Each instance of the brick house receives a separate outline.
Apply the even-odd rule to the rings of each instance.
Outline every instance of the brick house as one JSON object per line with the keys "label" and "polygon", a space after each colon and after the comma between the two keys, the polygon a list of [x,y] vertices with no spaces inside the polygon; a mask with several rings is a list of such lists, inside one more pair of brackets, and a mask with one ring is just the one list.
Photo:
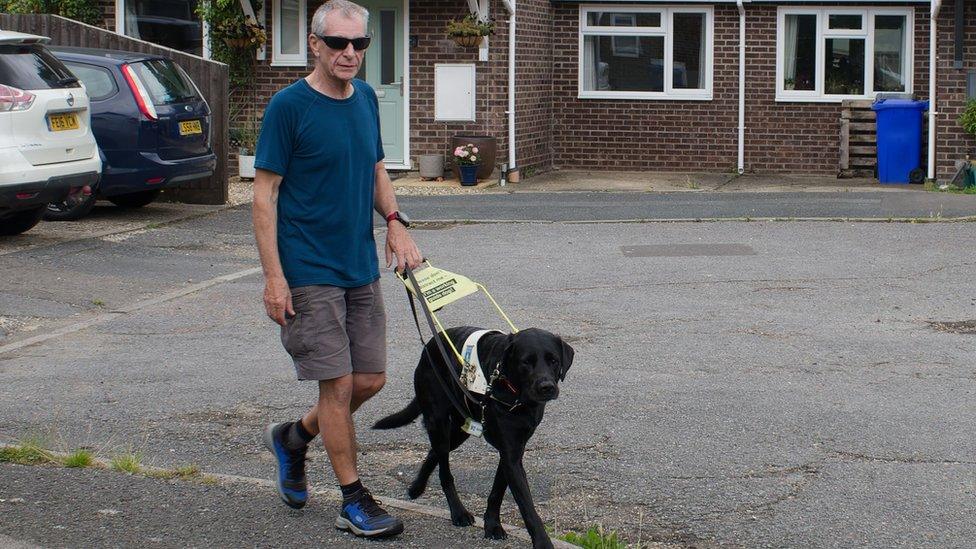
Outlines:
{"label": "brick house", "polygon": [[[369,32],[374,36],[362,74],[382,95],[383,129],[391,169],[416,169],[418,155],[448,153],[452,136],[463,133],[496,137],[499,163],[512,161],[526,173],[555,169],[586,169],[838,174],[840,100],[873,98],[879,92],[907,93],[919,99],[937,99],[928,123],[935,140],[927,155],[930,173],[943,180],[954,172],[954,162],[976,148],[976,141],[961,130],[957,120],[976,83],[976,6],[971,0],[794,2],[788,1],[582,2],[575,0],[362,0],[371,13]],[[269,42],[257,61],[257,104],[262,107],[274,92],[308,73],[311,65],[305,37],[318,0],[268,0],[256,15],[269,30]],[[108,28],[206,55],[200,27],[192,15],[196,0],[103,0]],[[477,48],[458,47],[444,32],[445,22],[472,12],[494,19],[497,32]],[[934,57],[930,47],[932,35],[937,45]]]}

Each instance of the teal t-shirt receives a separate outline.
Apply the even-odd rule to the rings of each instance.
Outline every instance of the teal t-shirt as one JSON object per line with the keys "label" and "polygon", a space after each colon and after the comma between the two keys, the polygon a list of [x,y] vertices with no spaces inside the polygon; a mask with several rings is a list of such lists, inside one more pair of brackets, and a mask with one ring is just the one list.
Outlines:
{"label": "teal t-shirt", "polygon": [[376,163],[384,158],[379,126],[378,103],[374,90],[365,82],[353,79],[354,91],[350,98],[339,100],[331,98],[313,89],[303,78],[275,94],[266,109],[256,149],[255,167],[282,175],[277,206],[277,241],[281,263],[289,286],[324,285],[355,287],[371,283],[379,277],[378,261],[373,233],[373,207]]}

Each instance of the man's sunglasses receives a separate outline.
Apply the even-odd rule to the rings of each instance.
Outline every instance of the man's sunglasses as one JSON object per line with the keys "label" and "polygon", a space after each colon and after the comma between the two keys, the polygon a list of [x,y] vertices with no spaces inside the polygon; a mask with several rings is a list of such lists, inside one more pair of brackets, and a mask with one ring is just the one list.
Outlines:
{"label": "man's sunglasses", "polygon": [[366,36],[355,38],[349,38],[337,36],[330,36],[315,34],[315,36],[325,43],[330,49],[342,51],[346,49],[350,43],[353,45],[353,49],[357,51],[361,51],[366,49],[370,46],[371,36]]}

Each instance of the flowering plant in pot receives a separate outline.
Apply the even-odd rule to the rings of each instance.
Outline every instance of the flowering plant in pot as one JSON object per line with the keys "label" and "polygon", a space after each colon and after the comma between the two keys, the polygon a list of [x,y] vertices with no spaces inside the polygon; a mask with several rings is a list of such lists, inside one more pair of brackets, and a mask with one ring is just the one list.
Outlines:
{"label": "flowering plant in pot", "polygon": [[470,143],[455,148],[453,152],[454,159],[458,166],[461,184],[465,186],[469,186],[477,184],[477,173],[481,163],[478,147]]}
{"label": "flowering plant in pot", "polygon": [[459,45],[467,47],[476,47],[480,44],[484,36],[493,34],[494,28],[494,24],[490,20],[482,21],[475,14],[470,14],[459,20],[451,20],[446,27],[446,33],[450,37]]}

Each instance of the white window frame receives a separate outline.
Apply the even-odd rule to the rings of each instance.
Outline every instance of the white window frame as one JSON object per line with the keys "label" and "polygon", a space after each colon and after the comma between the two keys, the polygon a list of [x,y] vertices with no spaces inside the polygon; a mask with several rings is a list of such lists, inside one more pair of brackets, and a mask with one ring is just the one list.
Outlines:
{"label": "white window frame", "polygon": [[[714,43],[714,11],[712,6],[654,6],[626,4],[584,4],[579,9],[578,64],[578,99],[628,99],[651,100],[694,100],[707,101],[713,99]],[[620,36],[633,37],[664,36],[664,90],[660,92],[645,91],[583,90],[584,74],[583,57],[585,36],[609,36],[613,38]],[[704,14],[705,18],[705,66],[701,71],[702,89],[673,89],[673,17],[675,13]],[[587,21],[589,13],[595,11],[621,13],[661,13],[661,27],[638,27],[590,26]]]}
{"label": "white window frame", "polygon": [[298,0],[299,5],[298,29],[293,29],[299,33],[299,54],[281,54],[281,18],[280,14],[281,0],[272,0],[272,43],[271,47],[272,55],[271,66],[307,66],[308,61],[307,46],[309,32],[307,22],[307,0]]}
{"label": "white window frame", "polygon": [[[896,93],[912,94],[914,77],[914,7],[898,8],[796,7],[779,7],[777,15],[776,83],[776,102],[838,103],[850,99],[874,99],[879,93],[894,93],[874,91],[874,68],[875,16],[893,15],[906,17],[906,27],[904,47],[905,63],[904,72],[906,76],[905,91]],[[786,90],[784,85],[785,65],[785,20],[787,15],[815,15],[817,20],[815,67],[815,90]],[[865,39],[865,66],[864,85],[865,93],[861,95],[841,95],[825,93],[825,43],[827,38],[848,38]],[[862,18],[862,29],[827,29],[830,14],[860,14]]]}

